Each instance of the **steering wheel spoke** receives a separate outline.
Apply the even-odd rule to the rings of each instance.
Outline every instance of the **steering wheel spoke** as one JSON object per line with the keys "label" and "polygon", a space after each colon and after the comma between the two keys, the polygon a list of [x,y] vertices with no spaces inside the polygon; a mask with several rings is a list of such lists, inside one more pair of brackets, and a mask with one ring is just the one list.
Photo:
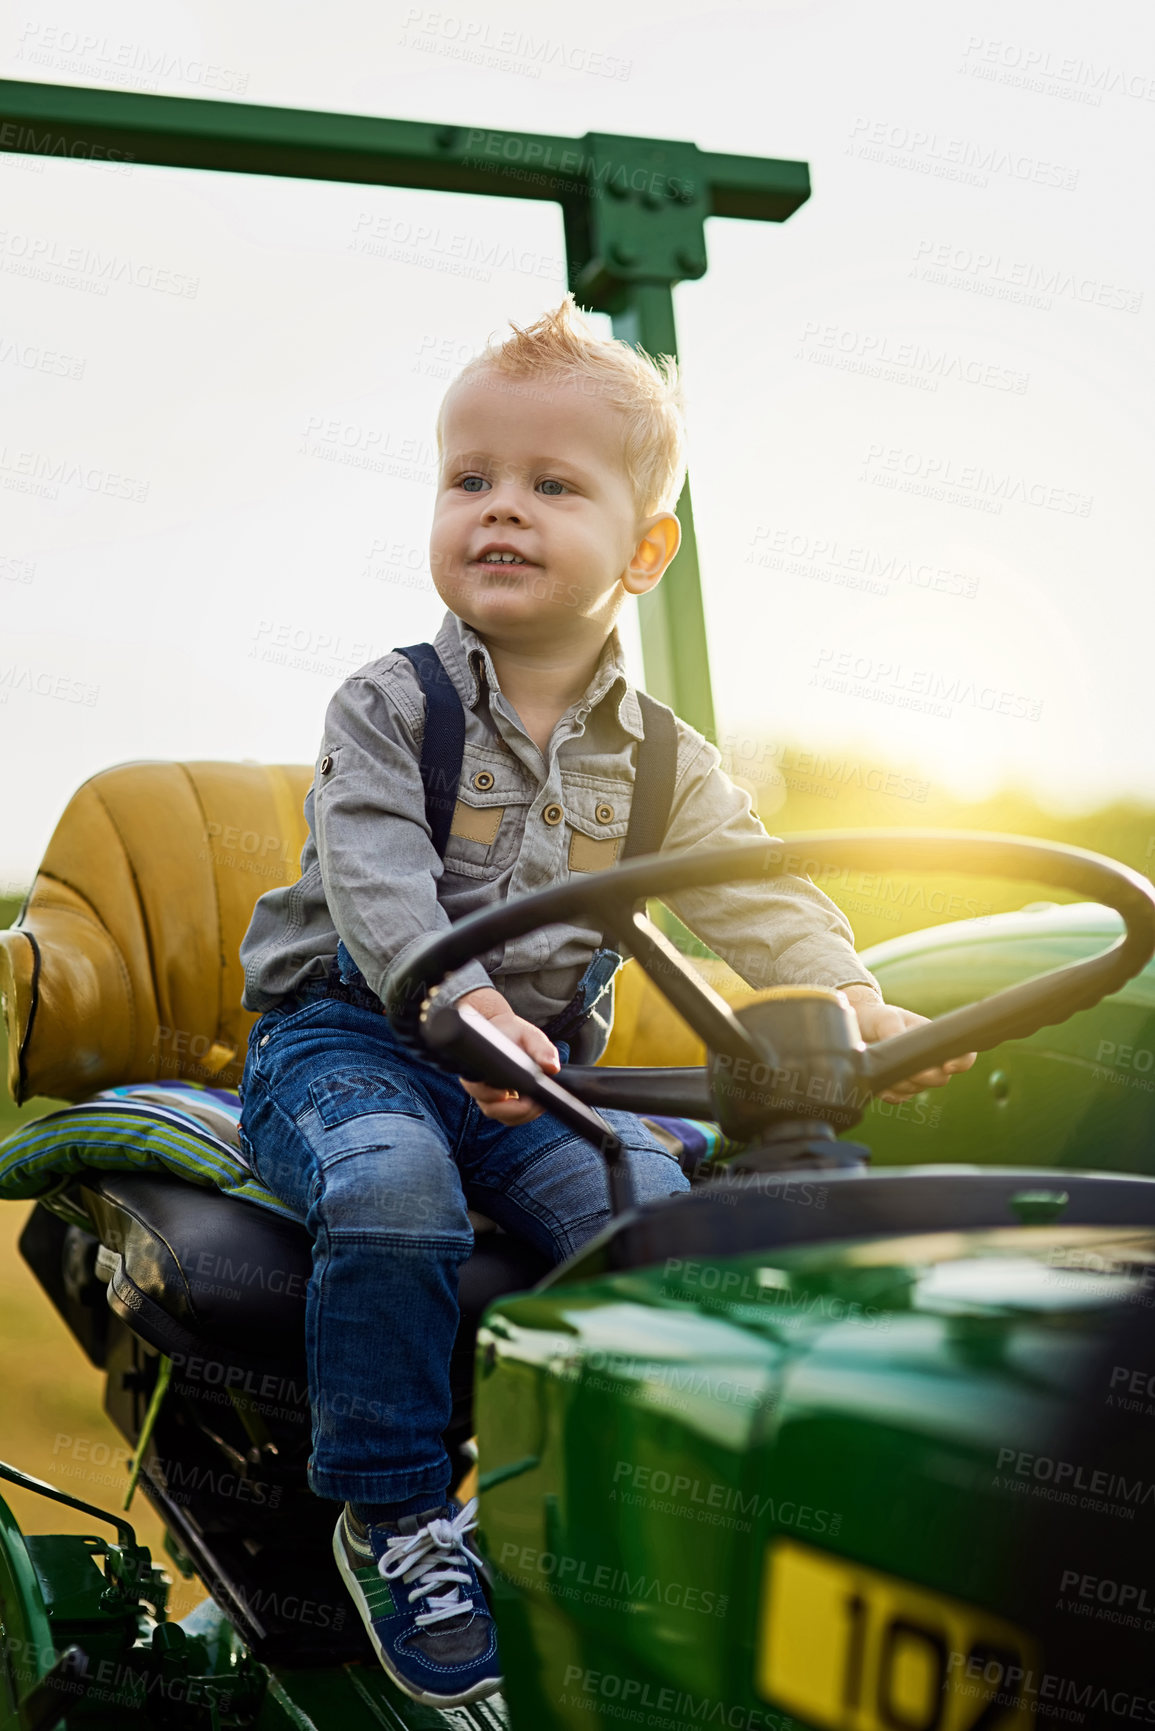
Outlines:
{"label": "steering wheel spoke", "polygon": [[628,947],[651,980],[712,1051],[757,1063],[762,1054],[724,999],[699,974],[641,909],[633,909],[626,917],[610,915],[610,930]]}

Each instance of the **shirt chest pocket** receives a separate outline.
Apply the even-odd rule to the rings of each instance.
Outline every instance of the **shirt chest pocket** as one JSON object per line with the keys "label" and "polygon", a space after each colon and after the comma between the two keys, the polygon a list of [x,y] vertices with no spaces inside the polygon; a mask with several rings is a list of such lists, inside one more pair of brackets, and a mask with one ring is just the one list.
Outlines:
{"label": "shirt chest pocket", "polygon": [[623,784],[607,782],[601,785],[584,781],[564,788],[565,812],[570,835],[566,864],[572,872],[597,872],[613,866],[620,859],[629,823],[630,789]]}
{"label": "shirt chest pocket", "polygon": [[524,833],[526,812],[535,792],[527,776],[506,754],[468,746],[464,759],[444,862],[446,871],[484,880],[500,876],[516,859]]}

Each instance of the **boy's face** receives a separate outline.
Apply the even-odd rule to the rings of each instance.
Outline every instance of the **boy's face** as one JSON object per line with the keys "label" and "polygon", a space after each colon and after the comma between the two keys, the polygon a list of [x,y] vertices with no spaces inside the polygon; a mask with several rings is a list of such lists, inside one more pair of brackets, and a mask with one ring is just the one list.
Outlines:
{"label": "boy's face", "polygon": [[[432,581],[448,607],[482,636],[504,645],[543,649],[572,637],[591,645],[605,641],[626,593],[641,593],[654,586],[676,551],[681,532],[672,512],[640,521],[622,461],[624,422],[620,413],[592,390],[570,381],[506,380],[482,372],[452,390],[442,421],[444,455],[431,531],[430,552]],[[517,551],[525,564],[486,563],[481,556],[493,543]]]}

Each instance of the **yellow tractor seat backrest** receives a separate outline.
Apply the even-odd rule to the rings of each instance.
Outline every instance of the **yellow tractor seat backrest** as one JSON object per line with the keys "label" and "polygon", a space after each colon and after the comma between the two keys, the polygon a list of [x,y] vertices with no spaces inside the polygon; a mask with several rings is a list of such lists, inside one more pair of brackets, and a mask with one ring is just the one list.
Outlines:
{"label": "yellow tractor seat backrest", "polygon": [[[138,761],[103,770],[80,786],[60,818],[16,925],[0,934],[0,987],[8,1026],[8,1090],[17,1104],[37,1095],[76,1101],[121,1082],[180,1078],[235,1089],[240,1079],[253,1013],[242,1008],[243,977],[238,951],[259,895],[296,881],[307,828],[302,807],[314,773],[309,766],[214,762]],[[629,1065],[701,1064],[705,1049],[632,960],[617,975],[615,1025],[603,1063]],[[719,962],[694,964],[729,998],[749,990]]]}
{"label": "yellow tractor seat backrest", "polygon": [[121,1082],[180,1077],[235,1088],[241,1076],[248,1029],[256,1017],[241,1007],[243,977],[238,951],[256,900],[267,889],[296,881],[307,829],[302,808],[313,774],[307,766],[147,761],[118,765],[87,780],[72,797],[59,820],[16,926],[0,934],[0,973],[9,1042],[8,1089],[18,1103],[38,1094],[74,1101]]}

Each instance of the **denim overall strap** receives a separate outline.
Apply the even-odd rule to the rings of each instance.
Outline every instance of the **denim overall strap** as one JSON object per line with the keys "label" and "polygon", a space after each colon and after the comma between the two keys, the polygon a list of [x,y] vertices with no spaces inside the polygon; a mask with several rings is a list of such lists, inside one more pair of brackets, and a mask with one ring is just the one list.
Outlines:
{"label": "denim overall strap", "polygon": [[395,650],[412,664],[418,675],[426,701],[426,715],[419,767],[424,790],[426,816],[438,856],[444,858],[453,819],[464,752],[465,718],[461,699],[435,649],[429,642]]}
{"label": "denim overall strap", "polygon": [[[427,642],[396,649],[414,666],[427,704],[419,767],[425,798],[425,813],[434,846],[443,859],[452,824],[464,752],[465,720],[462,702],[434,646]],[[339,941],[336,956],[331,960],[324,994],[377,1011],[382,1008],[380,998],[369,986],[343,942]]]}
{"label": "denim overall strap", "polygon": [[[630,818],[620,860],[659,852],[666,834],[676,778],[677,744],[676,721],[672,710],[638,690],[644,733],[639,743]],[[569,1004],[544,1025],[543,1031],[553,1040],[564,1039],[572,1043],[571,1059],[584,1062],[583,1045],[604,1046],[613,1018],[613,979],[624,958],[604,937],[589,963]]]}
{"label": "denim overall strap", "polygon": [[676,778],[677,754],[676,718],[672,710],[639,689],[637,694],[643,718],[644,736],[639,744],[634,787],[628,829],[620,858],[624,860],[658,852],[662,847],[668,826]]}

